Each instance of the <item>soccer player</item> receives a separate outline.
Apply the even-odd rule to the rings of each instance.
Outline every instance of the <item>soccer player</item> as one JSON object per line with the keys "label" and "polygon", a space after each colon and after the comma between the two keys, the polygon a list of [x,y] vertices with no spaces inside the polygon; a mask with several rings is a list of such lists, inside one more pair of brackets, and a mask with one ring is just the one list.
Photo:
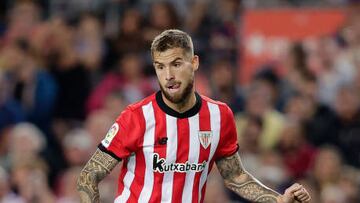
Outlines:
{"label": "soccer player", "polygon": [[186,203],[203,202],[206,188],[207,177],[215,162],[224,180],[227,187],[242,197],[253,202],[282,203],[309,202],[310,198],[309,194],[303,186],[296,183],[290,187],[281,195],[260,183],[243,168],[238,152],[237,135],[232,111],[226,104],[212,100],[207,97],[196,93],[194,85],[194,75],[199,65],[199,57],[194,54],[193,44],[189,34],[179,30],[165,30],[153,40],[151,47],[152,60],[161,90],[137,103],[129,105],[116,120],[94,154],[83,169],[78,180],[78,189],[82,202],[99,202],[99,195],[98,184],[120,161],[124,163],[119,177],[116,203],[130,202],[182,202]]}

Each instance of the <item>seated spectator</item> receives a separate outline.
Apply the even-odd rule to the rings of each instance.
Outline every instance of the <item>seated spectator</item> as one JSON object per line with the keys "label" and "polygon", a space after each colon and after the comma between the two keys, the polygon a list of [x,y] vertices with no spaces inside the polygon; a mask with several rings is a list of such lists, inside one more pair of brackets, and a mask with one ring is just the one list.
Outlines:
{"label": "seated spectator", "polygon": [[136,53],[142,52],[146,49],[142,31],[142,16],[140,12],[136,9],[127,9],[124,14],[122,20],[121,18],[120,30],[119,34],[115,40],[114,48],[118,56],[123,57],[126,53],[131,52],[138,52]]}
{"label": "seated spectator", "polygon": [[9,150],[5,158],[5,162],[2,165],[6,167],[9,170],[17,163],[25,160],[30,161],[35,161],[44,162],[40,157],[40,153],[45,149],[46,143],[45,136],[37,127],[30,123],[19,123],[13,127],[9,133]]}
{"label": "seated spectator", "polygon": [[95,149],[99,143],[103,140],[108,131],[113,124],[114,122],[114,118],[109,115],[106,111],[102,110],[97,110],[90,113],[85,121],[84,126],[86,130],[90,135],[94,141],[93,143],[93,147],[91,148]]}
{"label": "seated spectator", "polygon": [[245,103],[245,112],[236,115],[236,122],[237,128],[239,135],[242,135],[244,128],[246,122],[247,114],[254,116],[260,117],[263,121],[263,129],[262,133],[260,137],[260,148],[264,150],[274,148],[278,142],[280,133],[282,130],[284,123],[284,117],[281,113],[274,109],[271,102],[270,88],[267,83],[258,82],[254,82],[249,89],[247,97]]}
{"label": "seated spectator", "polygon": [[237,85],[235,75],[235,65],[230,63],[230,61],[226,59],[222,59],[217,61],[212,65],[211,70],[211,76],[210,83],[212,90],[212,98],[216,99],[223,102],[227,103],[232,110],[234,114],[239,112],[243,110],[244,106],[244,100],[242,96],[239,88]]}
{"label": "seated spectator", "polygon": [[42,162],[27,160],[23,160],[15,163],[12,169],[11,177],[12,185],[16,190],[21,197],[27,202],[50,203],[55,203],[55,197],[51,189],[48,184],[47,175],[47,166]]}
{"label": "seated spectator", "polygon": [[105,75],[103,80],[97,85],[91,94],[87,102],[87,108],[88,112],[98,109],[103,108],[105,99],[111,92],[120,91],[123,96],[125,100],[131,103],[148,95],[153,91],[153,86],[147,78],[143,74],[143,65],[142,60],[139,55],[133,53],[129,53],[124,56],[119,62],[116,70]]}
{"label": "seated spectator", "polygon": [[306,176],[308,172],[312,167],[316,154],[316,149],[308,143],[304,135],[305,131],[303,127],[299,122],[293,121],[288,121],[285,126],[281,134],[279,143],[278,148],[282,156],[283,161],[288,173],[292,179],[297,179],[302,178]]}
{"label": "seated spectator", "polygon": [[319,152],[315,160],[314,167],[312,175],[309,180],[314,181],[317,186],[317,192],[320,196],[320,202],[329,203],[327,202],[346,203],[354,203],[358,202],[359,197],[359,184],[356,179],[357,175],[355,175],[354,170],[350,170],[343,166],[341,157],[338,151],[333,147],[328,146],[320,148]]}
{"label": "seated spectator", "polygon": [[60,177],[60,179],[57,190],[57,203],[77,203],[81,200],[79,200],[79,195],[76,188],[78,174],[80,173],[81,169],[81,168],[76,167],[72,167],[68,169],[64,171],[64,172]]}
{"label": "seated spectator", "polygon": [[63,146],[65,157],[66,160],[69,167],[77,166],[81,167],[80,166],[84,165],[91,156],[93,149],[93,142],[92,138],[87,131],[86,131],[82,129],[74,129],[65,135],[65,136],[63,140]]}
{"label": "seated spectator", "polygon": [[345,162],[351,165],[356,167],[360,167],[360,135],[360,99],[358,93],[357,95],[355,89],[351,84],[346,86],[342,86],[337,93],[336,97],[335,108],[336,113],[337,117],[336,125],[337,132],[336,143],[339,148],[344,156]]}
{"label": "seated spectator", "polygon": [[1,141],[5,135],[4,131],[11,126],[15,124],[25,120],[26,116],[24,111],[19,102],[18,102],[9,96],[10,92],[9,81],[8,82],[5,75],[5,71],[0,70],[0,143],[2,143],[5,141]]}
{"label": "seated spectator", "polygon": [[25,203],[25,200],[23,199],[11,190],[10,178],[6,171],[0,166],[0,202],[5,203]]}
{"label": "seated spectator", "polygon": [[319,103],[312,97],[299,93],[300,94],[295,94],[290,97],[287,102],[284,109],[286,116],[290,119],[303,123],[304,127],[304,135],[311,144],[315,146],[320,146],[326,144],[335,144],[336,140],[336,135],[335,114],[330,108],[324,105]]}
{"label": "seated spectator", "polygon": [[168,29],[174,29],[179,28],[180,24],[180,22],[178,18],[178,13],[177,13],[175,8],[174,7],[170,2],[166,1],[156,1],[151,5],[150,12],[148,15],[148,21],[143,31],[143,38],[146,44],[150,47],[150,45],[155,36],[162,32],[163,30]]}

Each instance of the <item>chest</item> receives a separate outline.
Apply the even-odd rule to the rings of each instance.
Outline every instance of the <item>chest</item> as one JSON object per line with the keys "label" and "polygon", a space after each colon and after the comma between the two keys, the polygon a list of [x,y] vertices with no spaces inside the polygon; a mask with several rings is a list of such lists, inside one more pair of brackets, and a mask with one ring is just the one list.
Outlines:
{"label": "chest", "polygon": [[162,173],[169,172],[189,172],[187,171],[201,172],[212,159],[216,151],[220,138],[220,120],[214,116],[197,114],[189,118],[176,118],[165,114],[161,117],[156,119],[152,122],[147,123],[146,130],[144,137],[142,148],[142,152],[146,161],[151,166],[153,171]]}

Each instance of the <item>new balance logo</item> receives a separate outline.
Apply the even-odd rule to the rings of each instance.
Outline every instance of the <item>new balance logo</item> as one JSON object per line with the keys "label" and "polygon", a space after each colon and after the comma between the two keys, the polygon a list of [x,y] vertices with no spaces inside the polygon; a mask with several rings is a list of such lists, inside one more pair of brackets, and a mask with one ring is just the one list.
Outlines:
{"label": "new balance logo", "polygon": [[180,172],[184,173],[190,171],[192,171],[199,172],[204,170],[206,166],[207,162],[205,161],[202,163],[187,163],[189,162],[181,163],[176,163],[166,164],[166,160],[164,158],[160,158],[159,154],[155,153],[153,155],[153,171],[162,173],[171,171],[174,172]]}
{"label": "new balance logo", "polygon": [[158,143],[161,145],[163,145],[167,144],[167,142],[168,138],[166,137],[162,137],[158,139]]}

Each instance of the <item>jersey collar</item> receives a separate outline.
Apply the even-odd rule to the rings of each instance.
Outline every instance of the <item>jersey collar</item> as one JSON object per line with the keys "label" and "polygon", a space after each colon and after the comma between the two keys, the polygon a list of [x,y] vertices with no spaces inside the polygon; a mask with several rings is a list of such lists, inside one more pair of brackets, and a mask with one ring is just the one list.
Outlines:
{"label": "jersey collar", "polygon": [[157,103],[161,109],[163,111],[167,114],[174,117],[181,118],[186,118],[191,117],[197,114],[200,110],[202,102],[202,100],[200,96],[197,92],[195,92],[196,100],[196,102],[194,106],[190,109],[182,113],[176,111],[168,106],[163,100],[161,93],[161,91],[158,91],[156,94],[156,99]]}

